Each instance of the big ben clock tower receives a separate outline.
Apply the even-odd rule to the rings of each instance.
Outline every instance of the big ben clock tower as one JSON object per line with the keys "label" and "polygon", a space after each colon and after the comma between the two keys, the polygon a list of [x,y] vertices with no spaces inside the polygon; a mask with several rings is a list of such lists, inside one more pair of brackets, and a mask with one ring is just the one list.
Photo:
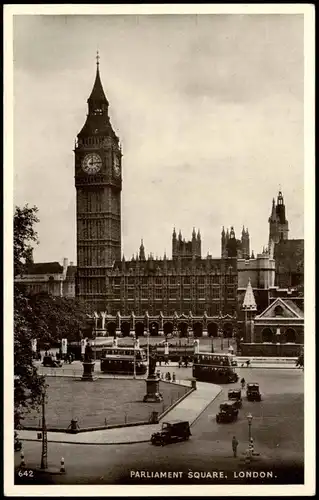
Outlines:
{"label": "big ben clock tower", "polygon": [[75,177],[76,199],[77,241],[77,275],[76,296],[91,305],[93,310],[105,310],[106,294],[106,278],[108,270],[113,267],[114,262],[121,260],[121,189],[122,185],[121,172],[122,155],[119,140],[112,127],[108,113],[109,104],[102,86],[99,69],[99,58],[97,54],[97,65],[95,82],[90,96],[88,100],[88,112],[85,124],[77,137],[75,148]]}

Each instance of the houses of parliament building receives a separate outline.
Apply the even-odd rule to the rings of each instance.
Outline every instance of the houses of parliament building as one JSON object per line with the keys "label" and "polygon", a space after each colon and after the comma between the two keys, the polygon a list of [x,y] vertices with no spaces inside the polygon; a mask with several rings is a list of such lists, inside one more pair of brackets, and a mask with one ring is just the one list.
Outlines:
{"label": "houses of parliament building", "polygon": [[[303,240],[288,240],[288,223],[286,219],[282,193],[278,195],[277,204],[273,201],[272,211],[269,220],[269,240],[267,248],[255,257],[250,248],[250,236],[247,228],[243,227],[240,239],[236,238],[234,228],[222,229],[220,258],[202,257],[202,237],[199,230],[193,230],[189,238],[184,238],[181,232],[174,228],[172,234],[172,257],[155,258],[151,253],[147,254],[142,240],[136,255],[126,260],[121,251],[121,208],[123,153],[119,139],[113,129],[109,115],[109,103],[103,89],[100,76],[99,61],[97,57],[96,76],[92,91],[87,101],[88,109],[86,120],[76,139],[74,150],[75,162],[77,267],[73,266],[67,271],[60,270],[59,281],[64,280],[64,274],[69,281],[68,290],[72,290],[72,278],[74,282],[75,297],[89,304],[96,321],[95,328],[102,334],[120,331],[125,334],[133,330],[140,334],[146,331],[157,333],[179,330],[182,336],[191,331],[199,335],[216,335],[222,332],[229,337],[239,325],[244,292],[250,279],[256,297],[257,307],[261,310],[269,305],[271,291],[279,279],[281,287],[291,287],[303,281]],[[29,276],[20,279],[32,282],[30,276],[36,276],[36,265],[31,263]],[[48,275],[48,282],[54,283],[54,277]],[[290,257],[288,269],[286,263],[288,253]],[[295,263],[295,255],[299,255],[299,262]],[[280,265],[274,260],[277,253]],[[40,264],[43,273],[46,264]]]}

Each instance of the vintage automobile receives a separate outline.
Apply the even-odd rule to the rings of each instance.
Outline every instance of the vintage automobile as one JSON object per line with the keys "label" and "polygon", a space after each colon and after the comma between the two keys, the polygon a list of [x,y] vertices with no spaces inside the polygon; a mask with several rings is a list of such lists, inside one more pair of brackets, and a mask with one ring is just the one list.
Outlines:
{"label": "vintage automobile", "polygon": [[48,367],[61,367],[63,363],[62,362],[61,360],[58,360],[54,358],[51,356],[44,356],[43,359],[43,363],[42,361],[43,366]]}
{"label": "vintage automobile", "polygon": [[242,407],[242,399],[241,390],[239,389],[231,389],[229,390],[228,391],[228,400],[234,401],[237,403],[237,407],[238,409]]}
{"label": "vintage automobile", "polygon": [[191,435],[190,427],[188,421],[176,420],[171,421],[163,422],[161,431],[152,434],[151,439],[151,444],[156,445],[164,446],[170,443],[179,441],[188,440]]}
{"label": "vintage automobile", "polygon": [[248,401],[261,401],[261,396],[258,383],[247,383],[246,390],[246,396]]}
{"label": "vintage automobile", "polygon": [[216,422],[218,423],[222,423],[226,422],[227,423],[232,422],[238,418],[238,402],[236,401],[232,401],[228,400],[220,404],[219,412],[216,416]]}

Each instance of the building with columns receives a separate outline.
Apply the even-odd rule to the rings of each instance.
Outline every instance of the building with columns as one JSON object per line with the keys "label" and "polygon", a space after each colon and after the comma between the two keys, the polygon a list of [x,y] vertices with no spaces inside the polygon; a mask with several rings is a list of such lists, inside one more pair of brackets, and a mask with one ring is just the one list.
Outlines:
{"label": "building with columns", "polygon": [[54,296],[75,297],[75,278],[76,266],[74,266],[73,262],[68,263],[68,259],[64,257],[62,265],[58,261],[52,262],[34,263],[32,255],[31,253],[28,260],[26,263],[26,268],[24,274],[15,277],[15,283],[20,286],[22,286],[27,293],[34,294],[42,292],[48,293]]}

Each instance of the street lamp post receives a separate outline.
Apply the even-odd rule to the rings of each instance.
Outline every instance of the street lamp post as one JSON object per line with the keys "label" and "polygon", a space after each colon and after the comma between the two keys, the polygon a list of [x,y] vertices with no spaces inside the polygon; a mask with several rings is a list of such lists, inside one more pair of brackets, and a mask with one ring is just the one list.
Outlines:
{"label": "street lamp post", "polygon": [[134,348],[134,369],[133,378],[136,379],[136,336],[134,332],[133,336]]}
{"label": "street lamp post", "polygon": [[148,367],[147,374],[147,379],[149,376],[149,368],[150,364],[149,366],[150,360],[150,331],[148,331],[147,340],[147,363]]}
{"label": "street lamp post", "polygon": [[249,444],[251,440],[252,435],[251,437],[251,428],[253,417],[250,413],[247,416],[248,425],[249,437]]}
{"label": "street lamp post", "polygon": [[41,465],[41,469],[45,470],[48,466],[47,457],[47,434],[46,421],[45,414],[46,394],[46,389],[44,389],[42,396],[42,444]]}

